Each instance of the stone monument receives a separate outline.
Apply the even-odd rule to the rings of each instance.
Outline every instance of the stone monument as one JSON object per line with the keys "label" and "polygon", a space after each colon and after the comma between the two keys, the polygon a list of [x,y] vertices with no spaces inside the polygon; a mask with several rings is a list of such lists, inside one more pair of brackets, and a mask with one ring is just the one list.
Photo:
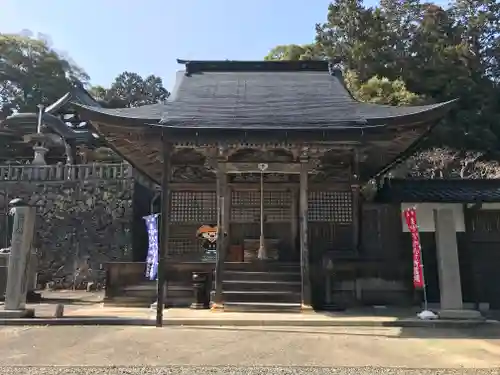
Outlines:
{"label": "stone monument", "polygon": [[28,289],[30,261],[36,214],[36,208],[30,206],[25,202],[20,199],[15,199],[9,203],[14,211],[14,219],[11,246],[11,252],[9,257],[7,281],[5,296],[4,310],[0,312],[0,317],[7,317],[16,318],[29,317],[34,315],[33,310],[26,309],[26,297]]}

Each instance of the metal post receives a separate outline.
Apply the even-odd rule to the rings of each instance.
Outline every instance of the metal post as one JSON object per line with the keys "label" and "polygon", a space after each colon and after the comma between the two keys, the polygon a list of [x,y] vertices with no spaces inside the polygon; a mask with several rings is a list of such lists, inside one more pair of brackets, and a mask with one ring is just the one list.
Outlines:
{"label": "metal post", "polygon": [[[423,255],[423,251],[421,245],[420,247],[420,258],[422,273],[423,290],[424,304],[424,310],[427,311],[428,311],[428,307],[427,288],[425,276],[424,262]],[[420,239],[420,232],[419,234],[419,241]],[[418,223],[417,225],[417,231],[418,229]]]}
{"label": "metal post", "polygon": [[[154,206],[157,200],[157,199],[161,197],[161,191],[156,191],[150,203],[150,215],[154,214],[155,212]],[[158,264],[158,268],[156,281],[157,285],[156,286],[158,292],[160,287],[159,284],[159,279],[158,274],[160,266]],[[160,256],[162,243],[160,243],[160,245],[158,249],[158,262],[160,262]],[[157,296],[156,302],[151,305],[150,308],[154,308],[155,304],[156,304],[156,309],[159,303],[158,298],[158,293]],[[160,224],[162,223],[161,214],[158,219]],[[159,230],[161,234],[162,229],[160,228]],[[160,241],[162,241],[161,238]]]}
{"label": "metal post", "polygon": [[163,312],[165,301],[166,265],[166,257],[168,253],[169,224],[171,197],[170,186],[171,164],[171,143],[166,141],[163,133],[162,132],[163,148],[163,165],[162,188],[162,204],[161,217],[160,246],[158,257],[157,295],[156,327],[163,327]]}

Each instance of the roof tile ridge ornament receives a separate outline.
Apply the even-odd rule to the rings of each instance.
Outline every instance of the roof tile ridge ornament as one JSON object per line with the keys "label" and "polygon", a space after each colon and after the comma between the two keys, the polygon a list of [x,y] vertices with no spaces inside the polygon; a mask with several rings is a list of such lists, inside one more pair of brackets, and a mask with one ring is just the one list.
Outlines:
{"label": "roof tile ridge ornament", "polygon": [[186,61],[188,62],[185,62],[185,74],[184,74],[185,76],[190,77],[192,74],[192,65],[190,61]]}

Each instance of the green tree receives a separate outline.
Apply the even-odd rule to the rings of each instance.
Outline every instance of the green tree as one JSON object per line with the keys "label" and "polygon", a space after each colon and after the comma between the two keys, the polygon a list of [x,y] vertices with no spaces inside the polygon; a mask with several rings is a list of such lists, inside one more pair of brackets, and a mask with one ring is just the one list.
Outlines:
{"label": "green tree", "polygon": [[316,42],[327,57],[343,57],[344,68],[356,72],[361,82],[366,82],[376,76],[385,77],[390,81],[401,79],[410,91],[430,101],[443,101],[460,98],[458,110],[454,111],[433,134],[432,143],[437,146],[483,150],[497,149],[500,145],[499,81],[500,33],[500,4],[494,0],[469,1],[465,0],[454,0],[446,10],[432,3],[421,3],[417,0],[382,0],[379,7],[366,8],[360,0],[334,0],[328,9],[327,22],[316,26],[317,33]]}
{"label": "green tree", "polygon": [[410,51],[412,58],[407,62],[404,77],[409,87],[417,93],[422,93],[438,102],[456,98],[460,99],[458,107],[451,117],[446,118],[443,124],[437,128],[434,134],[434,143],[439,146],[450,146],[459,149],[463,148],[485,150],[494,148],[498,145],[499,139],[495,134],[495,130],[499,125],[494,114],[498,110],[487,103],[496,96],[493,90],[494,83],[481,72],[480,59],[474,52],[465,38],[462,29],[453,17],[453,13],[431,4],[427,4],[423,9],[421,21],[416,30]]}
{"label": "green tree", "polygon": [[63,58],[48,45],[47,39],[41,40],[25,36],[10,34],[0,34],[0,120],[17,111],[35,111],[38,104],[48,105],[54,102],[67,92],[73,82],[78,81],[86,84],[89,78],[85,72],[67,59]]}
{"label": "green tree", "polygon": [[88,91],[92,98],[96,100],[100,105],[105,106],[106,106],[106,101],[107,89],[102,86],[98,85],[94,86],[91,86]]}
{"label": "green tree", "polygon": [[362,102],[367,102],[377,104],[392,105],[396,106],[403,105],[412,105],[421,104],[424,100],[424,98],[416,94],[409,91],[406,87],[405,83],[400,79],[391,81],[388,78],[376,76],[371,78],[365,82],[361,82],[356,72],[352,71],[347,71],[345,74],[345,82],[347,87],[355,98]]}
{"label": "green tree", "polygon": [[280,45],[273,48],[264,58],[266,60],[320,60],[324,59],[324,55],[322,53],[322,49],[318,45],[314,44],[299,45],[293,44],[288,45]]}
{"label": "green tree", "polygon": [[476,60],[476,64],[474,68],[487,77],[498,83],[500,75],[500,2],[493,0],[481,0],[477,1],[463,0],[455,0],[450,5],[449,13],[454,20],[461,33],[462,39]]}
{"label": "green tree", "polygon": [[[358,73],[352,70],[349,70],[344,73],[344,81],[346,87],[358,101],[390,105],[407,105],[418,104],[424,101],[422,97],[409,91],[406,87],[405,83],[400,79],[393,80],[383,77],[375,76],[366,81],[362,81],[359,77]],[[306,60],[305,51],[314,49],[319,50],[317,46],[284,45],[273,48],[265,58],[267,60]],[[316,52],[316,57],[320,58],[320,52]]]}
{"label": "green tree", "polygon": [[387,41],[388,30],[383,20],[383,15],[380,9],[364,8],[362,0],[335,0],[329,5],[326,23],[316,25],[316,43],[326,56],[330,58],[341,58],[347,69],[356,71],[362,82],[376,75],[380,75],[392,79],[392,73],[386,65],[389,60],[385,55],[389,49]]}
{"label": "green tree", "polygon": [[96,99],[104,102],[105,106],[114,108],[135,107],[150,104],[159,103],[166,100],[170,94],[163,86],[162,80],[159,76],[151,75],[143,78],[137,73],[125,72],[117,76],[109,89],[105,89],[99,86],[91,88],[91,93],[96,95]]}

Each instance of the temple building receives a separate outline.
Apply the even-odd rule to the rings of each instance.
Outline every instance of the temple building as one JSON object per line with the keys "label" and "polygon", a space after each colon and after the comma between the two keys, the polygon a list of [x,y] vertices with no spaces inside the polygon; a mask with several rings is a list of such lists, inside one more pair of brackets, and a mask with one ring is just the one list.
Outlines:
{"label": "temple building", "polygon": [[[159,275],[167,283],[167,305],[185,306],[191,299],[191,273],[203,271],[213,274],[212,302],[226,310],[300,310],[334,304],[349,306],[362,299],[362,280],[404,280],[396,293],[396,303],[412,303],[411,277],[412,273],[411,248],[384,246],[381,241],[390,242],[390,233],[381,233],[377,226],[386,219],[397,224],[401,212],[391,217],[374,200],[387,172],[418,149],[421,142],[452,107],[454,101],[422,106],[398,107],[357,102],[345,87],[340,69],[328,61],[178,61],[185,69],[178,72],[175,86],[167,102],[133,108],[111,109],[101,107],[80,89],[62,99],[58,106],[70,102],[78,116],[100,140],[130,163],[151,186],[161,186],[165,197],[161,203],[163,237]],[[106,295],[111,300],[147,284],[149,296],[154,300],[154,285],[145,280],[142,261],[128,264],[109,264]],[[74,141],[76,132],[69,131],[47,113],[63,138]],[[215,257],[203,244],[203,234],[217,237]],[[143,243],[142,255],[145,259],[147,244]]]}
{"label": "temple building", "polygon": [[[161,184],[170,200],[162,203],[162,213],[170,219],[163,229],[167,241],[162,247],[165,257],[159,270],[168,282],[167,300],[169,304],[182,304],[181,284],[188,282],[193,271],[215,271],[213,302],[227,309],[250,309],[269,306],[298,309],[322,305],[325,301],[324,273],[331,271],[350,280],[366,273],[384,272],[383,254],[367,254],[363,229],[363,208],[374,196],[370,188],[396,164],[412,153],[452,106],[453,101],[423,106],[399,107],[357,102],[345,87],[340,70],[327,61],[179,61],[186,69],[179,71],[172,94],[166,103],[121,109],[107,109],[80,102],[75,103],[78,113],[109,146],[154,183]],[[196,233],[201,226],[213,226],[217,234],[217,257],[209,258]],[[144,270],[137,266],[135,279],[139,282]],[[411,276],[411,259],[406,266]]]}

